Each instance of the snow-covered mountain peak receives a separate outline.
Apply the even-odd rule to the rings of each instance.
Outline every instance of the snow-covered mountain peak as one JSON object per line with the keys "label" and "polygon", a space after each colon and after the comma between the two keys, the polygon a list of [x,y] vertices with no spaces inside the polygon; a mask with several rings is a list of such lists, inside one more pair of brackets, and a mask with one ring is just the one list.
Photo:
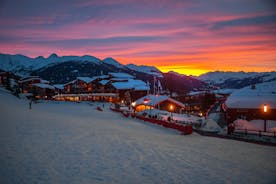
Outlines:
{"label": "snow-covered mountain peak", "polygon": [[103,60],[104,63],[112,65],[118,68],[122,68],[126,67],[111,57],[108,57]]}
{"label": "snow-covered mountain peak", "polygon": [[52,53],[48,58],[58,58],[58,55],[56,53]]}
{"label": "snow-covered mountain peak", "polygon": [[255,72],[245,72],[241,71],[237,72],[228,72],[217,71],[213,72],[210,72],[202,75],[197,78],[208,83],[214,84],[224,88],[242,88],[242,87],[254,84],[276,80],[276,72],[259,72],[261,73]]}
{"label": "snow-covered mountain peak", "polygon": [[96,64],[100,64],[100,60],[98,58],[91,56],[87,56],[87,55],[79,57],[80,56],[65,56],[59,57],[57,54],[53,53],[47,58],[42,57],[44,56],[39,56],[35,58],[31,58],[26,56],[17,54],[17,55],[4,54],[0,54],[0,69],[13,72],[19,75],[23,75],[26,74],[31,71],[45,67],[51,64],[58,64],[58,63],[70,61],[81,62],[85,61],[86,62],[91,62]]}
{"label": "snow-covered mountain peak", "polygon": [[39,60],[44,59],[46,59],[42,56],[39,56],[34,59],[41,59]]}
{"label": "snow-covered mountain peak", "polygon": [[161,78],[163,77],[162,73],[157,68],[153,66],[137,65],[133,64],[130,64],[126,65],[126,67],[132,70],[138,71],[139,72],[146,73],[152,75],[154,75]]}

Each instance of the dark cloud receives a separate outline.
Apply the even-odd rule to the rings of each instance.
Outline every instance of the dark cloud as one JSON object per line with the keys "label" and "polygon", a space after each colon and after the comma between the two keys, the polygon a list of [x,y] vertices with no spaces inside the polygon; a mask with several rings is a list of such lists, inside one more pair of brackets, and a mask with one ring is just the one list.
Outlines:
{"label": "dark cloud", "polygon": [[216,22],[211,28],[211,30],[215,30],[222,29],[228,27],[243,26],[254,25],[258,25],[256,26],[263,24],[276,24],[276,13],[275,15],[261,16],[246,18],[241,18],[232,20]]}
{"label": "dark cloud", "polygon": [[131,36],[127,37],[120,37],[100,38],[94,38],[80,39],[76,39],[56,40],[43,40],[25,41],[28,43],[40,45],[50,45],[62,47],[69,47],[88,46],[98,46],[122,44],[129,44],[129,43],[133,44],[138,43],[157,42],[161,42],[168,38],[165,37],[155,36]]}

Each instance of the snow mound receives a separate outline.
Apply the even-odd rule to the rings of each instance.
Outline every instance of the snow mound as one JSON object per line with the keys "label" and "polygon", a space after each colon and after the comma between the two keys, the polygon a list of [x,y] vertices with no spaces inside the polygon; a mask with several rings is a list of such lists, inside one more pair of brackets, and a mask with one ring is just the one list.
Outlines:
{"label": "snow mound", "polygon": [[221,132],[222,130],[218,124],[217,123],[217,122],[212,119],[211,120],[210,118],[206,120],[206,122],[205,126],[201,127],[201,130],[211,132]]}

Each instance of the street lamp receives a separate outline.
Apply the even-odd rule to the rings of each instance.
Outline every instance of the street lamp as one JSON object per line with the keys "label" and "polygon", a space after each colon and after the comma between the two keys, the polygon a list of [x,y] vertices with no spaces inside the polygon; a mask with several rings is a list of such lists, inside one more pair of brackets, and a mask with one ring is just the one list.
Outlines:
{"label": "street lamp", "polygon": [[266,132],[267,123],[266,120],[265,114],[266,114],[268,110],[268,107],[265,103],[263,107],[264,117],[264,131]]}

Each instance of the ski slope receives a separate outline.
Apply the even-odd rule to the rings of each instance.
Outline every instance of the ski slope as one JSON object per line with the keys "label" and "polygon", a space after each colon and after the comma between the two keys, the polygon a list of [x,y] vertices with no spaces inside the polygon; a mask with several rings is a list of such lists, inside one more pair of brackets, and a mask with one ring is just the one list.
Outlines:
{"label": "ski slope", "polygon": [[177,131],[165,129],[159,126],[146,123],[136,120],[124,118],[120,114],[109,111],[106,103],[103,112],[97,111],[96,106],[83,103],[48,102],[33,104],[30,111],[28,102],[10,95],[0,88],[0,167],[0,183],[31,183],[118,183],[122,184],[135,183],[139,184],[144,183],[236,183],[276,183],[276,177],[276,148],[237,141],[206,137],[194,134],[187,136],[180,135]]}

